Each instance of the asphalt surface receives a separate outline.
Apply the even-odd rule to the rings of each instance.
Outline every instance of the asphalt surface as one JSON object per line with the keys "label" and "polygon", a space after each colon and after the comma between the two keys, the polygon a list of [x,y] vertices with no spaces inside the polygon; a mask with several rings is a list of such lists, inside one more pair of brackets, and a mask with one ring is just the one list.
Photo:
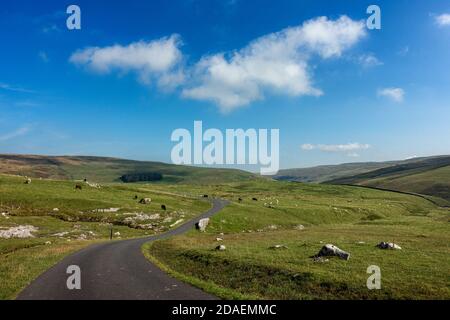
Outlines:
{"label": "asphalt surface", "polygon": [[[178,228],[159,235],[143,238],[109,242],[90,246],[67,257],[40,276],[19,294],[17,299],[22,300],[181,300],[185,299],[192,300],[212,300],[217,298],[169,276],[145,258],[141,250],[142,245],[147,242],[158,240],[181,234],[195,227],[195,223],[200,219],[210,217],[228,205],[226,200],[214,199],[212,208],[201,216],[182,225]],[[72,265],[79,266],[81,271],[81,290],[69,290],[66,283],[70,274],[66,274],[67,268]]]}

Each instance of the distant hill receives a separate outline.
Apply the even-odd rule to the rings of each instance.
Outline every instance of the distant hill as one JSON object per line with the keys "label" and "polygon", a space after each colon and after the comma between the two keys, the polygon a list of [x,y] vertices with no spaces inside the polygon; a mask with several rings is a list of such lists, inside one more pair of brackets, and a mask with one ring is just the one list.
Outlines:
{"label": "distant hill", "polygon": [[321,183],[357,185],[404,192],[415,193],[443,199],[440,203],[444,205],[450,205],[450,156],[436,156],[430,157],[417,158],[401,161],[394,161],[374,163],[354,163],[331,166],[322,166],[311,168],[283,170],[274,178],[278,180],[284,180]]}
{"label": "distant hill", "polygon": [[90,181],[103,183],[114,182],[120,182],[121,177],[129,175],[151,174],[162,174],[161,182],[184,183],[217,183],[239,181],[259,178],[255,175],[245,171],[230,169],[202,168],[196,167],[175,165],[158,162],[127,160],[115,158],[82,156],[50,156],[28,155],[0,155],[0,173],[27,176],[37,178],[81,180],[85,178]]}
{"label": "distant hill", "polygon": [[369,162],[365,163],[351,163],[335,165],[326,165],[307,168],[290,169],[280,170],[278,174],[272,178],[278,180],[282,180],[302,182],[320,183],[331,180],[363,173],[391,165],[391,163],[386,163]]}

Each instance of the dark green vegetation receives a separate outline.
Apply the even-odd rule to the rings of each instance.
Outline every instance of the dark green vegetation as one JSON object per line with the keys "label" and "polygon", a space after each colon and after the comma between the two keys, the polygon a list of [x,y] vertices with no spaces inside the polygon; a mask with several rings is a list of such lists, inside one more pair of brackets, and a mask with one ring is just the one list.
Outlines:
{"label": "dark green vegetation", "polygon": [[164,178],[163,177],[162,174],[155,172],[151,172],[153,173],[143,173],[127,174],[120,177],[120,180],[125,183],[143,182],[160,181]]}
{"label": "dark green vegetation", "polygon": [[100,183],[120,182],[120,176],[131,174],[131,175],[150,172],[161,174],[163,178],[162,182],[173,183],[184,183],[197,184],[229,182],[246,180],[251,179],[257,179],[254,175],[248,172],[238,170],[202,168],[186,166],[179,166],[157,162],[126,160],[114,158],[71,156],[59,156],[55,157],[47,156],[25,155],[0,155],[0,173],[27,176],[38,178],[65,180],[82,180],[86,178],[89,181]]}
{"label": "dark green vegetation", "polygon": [[[12,298],[33,279],[67,254],[97,241],[109,239],[112,227],[114,239],[143,236],[163,232],[180,224],[184,221],[192,218],[207,210],[211,206],[208,202],[200,200],[199,196],[195,197],[152,189],[152,185],[138,184],[116,184],[91,187],[86,183],[77,182],[33,179],[31,184],[25,184],[23,177],[0,175],[0,299]],[[4,238],[1,233],[21,226],[33,226],[32,237],[22,238]],[[138,203],[141,198],[152,198],[151,203],[146,205]],[[82,190],[75,190],[75,184],[81,184]],[[163,204],[167,210],[161,210]]]}
{"label": "dark green vegetation", "polygon": [[357,185],[397,191],[415,193],[430,196],[440,205],[446,206],[450,205],[450,156],[439,156],[435,157],[418,158],[402,161],[374,163],[360,163],[346,164],[334,166],[326,166],[304,169],[298,169],[282,170],[275,178],[279,180],[302,181],[336,184],[342,184]]}
{"label": "dark green vegetation", "polygon": [[[262,181],[211,186],[208,194],[231,200],[231,204],[213,218],[205,233],[193,231],[185,235],[154,243],[144,250],[151,259],[175,276],[225,298],[294,299],[450,299],[450,222],[448,209],[442,209],[423,198],[403,194],[357,187]],[[332,258],[322,264],[311,259],[325,243],[332,243],[352,254],[349,261]],[[382,290],[369,291],[366,286],[369,265],[379,265],[382,273]],[[382,250],[375,247],[381,241],[396,242],[403,250]],[[204,191],[191,186],[169,186],[165,188],[198,192]],[[220,244],[226,245],[227,251],[217,251],[213,249]],[[285,245],[287,249],[271,250],[274,245]],[[253,196],[260,201],[252,201]]]}

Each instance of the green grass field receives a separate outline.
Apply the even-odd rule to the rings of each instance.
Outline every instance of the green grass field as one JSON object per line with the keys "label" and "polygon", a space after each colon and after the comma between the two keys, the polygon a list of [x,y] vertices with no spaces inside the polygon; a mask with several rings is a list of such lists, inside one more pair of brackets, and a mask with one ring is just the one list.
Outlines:
{"label": "green grass field", "polygon": [[[152,189],[152,185],[127,185],[121,184],[103,185],[100,189],[92,188],[82,182],[46,180],[34,180],[28,185],[24,184],[24,179],[20,177],[0,175],[0,231],[19,226],[32,226],[38,229],[33,233],[34,237],[21,239],[15,238],[8,239],[0,238],[0,299],[10,299],[17,295],[19,291],[31,281],[67,254],[98,241],[109,240],[112,226],[114,239],[137,237],[160,233],[175,227],[185,221],[191,219],[210,208],[210,204],[195,197]],[[152,198],[151,204],[145,205],[138,203],[141,198]],[[82,184],[82,190],[75,190],[75,184]],[[168,210],[161,210],[162,203]],[[138,200],[134,199],[137,194]]]}
{"label": "green grass field", "polygon": [[[232,204],[212,219],[211,225],[205,233],[193,232],[147,246],[144,251],[147,256],[173,275],[224,298],[288,299],[450,299],[450,238],[449,211],[438,207],[423,198],[394,193],[354,187],[276,182],[267,181],[256,183],[238,183],[210,187],[210,194],[232,200]],[[325,243],[332,243],[352,254],[349,262],[333,258],[324,263],[316,263],[311,258]],[[366,271],[370,265],[380,266],[382,275],[382,290],[368,290],[365,284],[369,275]],[[375,247],[381,241],[393,241],[404,249],[392,251],[382,250]],[[221,252],[213,250],[218,244],[224,244],[228,250]],[[275,250],[269,248],[279,244],[288,248]],[[177,186],[177,190],[188,189],[195,192],[196,188]],[[223,238],[223,242],[216,242],[217,237]],[[298,225],[304,225],[304,229],[300,231]],[[253,196],[260,201],[252,201]],[[244,201],[237,201],[240,196]]]}
{"label": "green grass field", "polygon": [[[172,275],[224,298],[287,299],[450,299],[450,237],[449,212],[420,197],[356,187],[282,182],[267,180],[202,185],[198,184],[108,184],[93,188],[82,182],[34,179],[28,186],[22,177],[0,175],[0,232],[13,227],[29,225],[37,228],[32,238],[18,239],[0,239],[0,299],[13,299],[26,285],[66,255],[98,241],[108,241],[112,225],[114,239],[144,236],[166,231],[207,210],[211,205],[199,197],[204,194],[230,200],[231,204],[214,217],[205,233],[192,231],[184,235],[144,246],[144,254]],[[311,258],[325,243],[332,243],[351,253],[349,262],[333,258],[323,263],[314,262]],[[366,288],[367,268],[370,264],[380,266],[382,273],[382,290],[370,291]],[[392,241],[402,246],[403,250],[387,251],[374,247],[381,241]],[[219,244],[226,244],[227,250],[219,253],[213,249]],[[151,205],[145,205],[138,203],[140,198],[152,198]],[[274,250],[269,247],[283,244],[287,249]],[[82,184],[82,190],[75,190],[75,184]],[[217,237],[223,238],[222,242],[215,241]],[[166,211],[160,207],[166,205]]]}

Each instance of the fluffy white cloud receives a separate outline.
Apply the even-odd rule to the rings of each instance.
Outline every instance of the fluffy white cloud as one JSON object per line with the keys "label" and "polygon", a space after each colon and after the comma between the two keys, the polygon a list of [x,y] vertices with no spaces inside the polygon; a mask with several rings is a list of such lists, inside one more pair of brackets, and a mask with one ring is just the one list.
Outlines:
{"label": "fluffy white cloud", "polygon": [[384,88],[379,90],[378,91],[378,96],[380,96],[388,98],[394,101],[395,102],[402,102],[404,99],[405,91],[401,88]]}
{"label": "fluffy white cloud", "polygon": [[442,15],[435,16],[435,22],[440,26],[450,26],[450,14],[448,13],[444,13],[446,14],[440,14]]}
{"label": "fluffy white cloud", "polygon": [[146,84],[150,83],[152,79],[156,79],[159,85],[164,87],[177,85],[183,81],[184,75],[180,68],[180,63],[182,59],[182,54],[179,48],[181,44],[178,35],[172,35],[171,37],[158,39],[149,42],[141,41],[129,44],[128,46],[116,45],[101,48],[99,47],[91,47],[76,51],[70,58],[70,62],[79,65],[83,65],[94,72],[103,73],[109,73],[113,71],[126,72],[132,71],[137,73],[140,81]]}
{"label": "fluffy white cloud", "polygon": [[156,81],[161,88],[168,88],[182,86],[182,97],[215,102],[223,112],[228,112],[236,108],[247,105],[254,101],[263,99],[267,91],[293,96],[300,96],[304,95],[319,96],[323,94],[321,90],[314,87],[308,63],[313,55],[325,59],[341,56],[343,52],[359,41],[366,34],[364,22],[352,20],[345,15],[336,20],[321,17],[307,21],[297,27],[290,27],[279,32],[266,35],[253,41],[241,50],[205,56],[188,68],[183,68],[183,56],[179,48],[181,43],[177,35],[148,42],[140,41],[125,46],[117,45],[106,47],[92,47],[76,51],[70,58],[71,62],[99,73],[109,73],[113,71],[137,73],[141,82],[147,84]]}
{"label": "fluffy white cloud", "polygon": [[[323,144],[319,144],[315,145],[311,144],[305,144],[301,146],[302,149],[308,151],[314,150],[318,150],[328,152],[350,152],[360,150],[365,150],[370,148],[370,144],[351,143],[347,143],[349,144],[329,144],[331,145]],[[353,157],[356,153],[350,153]]]}
{"label": "fluffy white cloud", "polygon": [[184,97],[200,100],[208,100],[217,103],[224,113],[263,98],[266,90],[294,96],[308,95],[315,96],[321,95],[322,91],[313,86],[308,65],[308,61],[313,54],[325,59],[333,57],[339,57],[347,49],[353,45],[365,35],[364,23],[343,16],[335,21],[322,17],[307,21],[300,26],[287,28],[279,32],[267,35],[253,41],[246,47],[238,51],[227,54],[216,54],[202,58],[194,67],[191,78],[194,85],[183,90]]}

